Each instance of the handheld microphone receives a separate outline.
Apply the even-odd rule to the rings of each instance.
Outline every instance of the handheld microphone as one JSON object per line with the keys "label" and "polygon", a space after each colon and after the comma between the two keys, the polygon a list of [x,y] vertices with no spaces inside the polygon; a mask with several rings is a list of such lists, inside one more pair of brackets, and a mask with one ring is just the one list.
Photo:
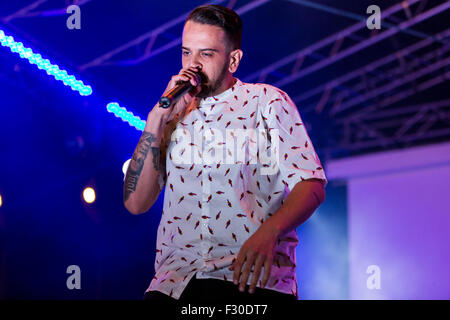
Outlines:
{"label": "handheld microphone", "polygon": [[[175,87],[170,90],[160,98],[159,102],[159,106],[163,108],[168,108],[172,105],[176,103],[180,98],[194,88],[190,81],[180,81]],[[196,77],[197,83],[201,84],[202,78],[198,73],[197,73],[196,72]]]}

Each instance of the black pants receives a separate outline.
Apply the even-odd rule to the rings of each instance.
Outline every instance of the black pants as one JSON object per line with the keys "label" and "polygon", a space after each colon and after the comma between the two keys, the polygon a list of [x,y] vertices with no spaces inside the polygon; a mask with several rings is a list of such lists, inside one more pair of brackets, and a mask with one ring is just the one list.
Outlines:
{"label": "black pants", "polygon": [[236,302],[244,303],[251,302],[255,303],[268,302],[287,302],[297,300],[296,296],[279,292],[274,290],[264,289],[256,287],[254,293],[248,293],[248,285],[245,292],[240,292],[238,285],[234,285],[232,282],[216,279],[197,279],[194,275],[178,300],[158,291],[150,291],[145,293],[144,300],[158,302],[171,303],[200,302],[213,303]]}

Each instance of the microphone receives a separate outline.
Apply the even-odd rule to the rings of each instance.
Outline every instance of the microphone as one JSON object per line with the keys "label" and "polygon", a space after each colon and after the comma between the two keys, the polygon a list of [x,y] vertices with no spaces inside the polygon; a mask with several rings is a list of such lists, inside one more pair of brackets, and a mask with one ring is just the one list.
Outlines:
{"label": "microphone", "polygon": [[[190,81],[180,81],[175,87],[170,90],[160,98],[159,102],[159,106],[163,108],[168,108],[172,105],[176,103],[181,97],[187,93],[192,89],[195,88],[191,83]],[[201,74],[196,73],[196,77],[197,83],[201,84],[202,78],[200,75]]]}

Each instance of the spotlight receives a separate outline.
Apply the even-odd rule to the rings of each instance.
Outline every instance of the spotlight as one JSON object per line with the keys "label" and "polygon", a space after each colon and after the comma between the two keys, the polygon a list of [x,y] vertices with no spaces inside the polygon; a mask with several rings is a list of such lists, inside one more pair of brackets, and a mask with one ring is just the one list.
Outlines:
{"label": "spotlight", "polygon": [[86,203],[90,203],[89,204],[94,202],[96,198],[95,190],[93,188],[89,187],[88,187],[84,189],[83,194],[83,198]]}
{"label": "spotlight", "polygon": [[2,205],[2,196],[0,194],[0,208]]}
{"label": "spotlight", "polygon": [[126,176],[126,173],[128,169],[131,159],[128,159],[128,160],[124,162],[122,169],[124,176],[124,180]]}

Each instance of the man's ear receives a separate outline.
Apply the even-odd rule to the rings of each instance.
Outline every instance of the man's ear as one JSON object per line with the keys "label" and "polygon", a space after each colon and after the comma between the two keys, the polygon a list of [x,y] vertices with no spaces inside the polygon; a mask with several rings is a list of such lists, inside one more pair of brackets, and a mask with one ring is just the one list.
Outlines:
{"label": "man's ear", "polygon": [[243,55],[243,51],[241,49],[237,49],[235,50],[230,52],[230,53],[229,72],[232,73],[236,72],[237,69],[239,65]]}

